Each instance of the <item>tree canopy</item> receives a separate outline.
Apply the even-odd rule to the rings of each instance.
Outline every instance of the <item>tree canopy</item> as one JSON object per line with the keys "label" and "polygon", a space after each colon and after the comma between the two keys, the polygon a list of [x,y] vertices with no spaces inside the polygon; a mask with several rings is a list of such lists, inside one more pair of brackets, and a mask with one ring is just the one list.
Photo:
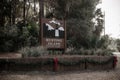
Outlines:
{"label": "tree canopy", "polygon": [[[97,48],[101,46],[97,46],[98,42],[100,43],[100,35],[102,31],[103,27],[104,19],[103,20],[104,15],[102,14],[101,9],[96,9],[96,7],[99,3],[99,0],[44,0],[45,17],[48,18],[55,16],[59,19],[66,20],[67,34],[67,47],[72,47],[79,48],[83,47],[84,48]],[[0,51],[12,51],[17,50],[22,47],[27,46],[33,46],[40,45],[39,42],[39,17],[40,19],[39,12],[39,0],[0,0]],[[5,48],[6,46],[6,50]]]}
{"label": "tree canopy", "polygon": [[60,19],[66,19],[67,23],[67,32],[68,46],[70,46],[78,48],[82,47],[87,48],[95,48],[98,40],[100,39],[100,35],[102,31],[103,27],[103,21],[104,23],[103,17],[104,17],[101,11],[101,9],[96,9],[96,7],[99,3],[99,0],[50,0],[52,1],[51,3],[49,2],[52,9],[53,9],[52,14],[56,16]]}

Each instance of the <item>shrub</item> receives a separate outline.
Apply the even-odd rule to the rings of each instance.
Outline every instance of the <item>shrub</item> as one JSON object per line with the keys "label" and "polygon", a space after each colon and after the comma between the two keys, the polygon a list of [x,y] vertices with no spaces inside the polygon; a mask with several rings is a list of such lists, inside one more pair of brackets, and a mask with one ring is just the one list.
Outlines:
{"label": "shrub", "polygon": [[83,48],[79,49],[72,49],[68,51],[67,50],[65,54],[72,55],[77,55],[75,54],[80,55],[97,55],[101,56],[102,54],[102,56],[107,55],[108,56],[112,55],[112,50],[108,49],[86,49]]}
{"label": "shrub", "polygon": [[37,46],[39,47],[26,47],[21,49],[20,52],[21,54],[22,52],[22,57],[37,57],[41,56],[48,55],[48,53],[47,49],[41,46]]}
{"label": "shrub", "polygon": [[21,47],[30,46],[34,46],[38,45],[39,41],[38,42],[39,37],[38,39],[39,33],[39,28],[37,26],[33,26],[31,25],[30,29],[28,25],[25,25],[24,27],[23,23],[19,23],[15,25],[9,25],[5,26],[2,28],[0,30],[1,34],[0,32],[0,52],[11,52],[18,51]]}
{"label": "shrub", "polygon": [[2,29],[2,33],[0,33],[0,52],[7,52],[14,51],[19,47],[17,46],[16,46],[18,42],[17,41],[18,32],[17,31],[17,26],[15,25],[8,26],[10,25],[6,26],[3,28]]}
{"label": "shrub", "polygon": [[111,52],[115,52],[109,49],[105,49],[104,51],[103,49],[103,55],[109,55],[107,56],[112,55],[114,54]]}

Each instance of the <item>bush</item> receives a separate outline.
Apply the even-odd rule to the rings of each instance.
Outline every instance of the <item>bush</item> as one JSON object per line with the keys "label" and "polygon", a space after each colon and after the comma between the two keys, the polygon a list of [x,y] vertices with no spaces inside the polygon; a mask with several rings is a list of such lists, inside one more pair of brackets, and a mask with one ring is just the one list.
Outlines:
{"label": "bush", "polygon": [[18,30],[17,32],[18,29],[16,25],[12,25],[10,26],[6,26],[1,30],[3,30],[0,36],[0,51],[3,52],[7,52],[14,51],[19,47],[17,46],[16,46],[18,42],[17,43]]}
{"label": "bush", "polygon": [[83,48],[79,49],[72,49],[68,51],[67,50],[65,54],[72,55],[77,55],[75,54],[80,55],[94,55],[103,56],[107,55],[108,56],[112,55],[112,50],[108,49],[86,49]]}
{"label": "bush", "polygon": [[47,49],[41,46],[37,46],[39,47],[27,47],[23,48],[18,52],[22,53],[22,57],[37,57],[41,56],[48,55],[48,53]]}
{"label": "bush", "polygon": [[39,36],[39,29],[37,25],[36,26],[30,25],[23,25],[23,23],[19,22],[18,24],[14,25],[9,25],[5,26],[2,28],[0,28],[1,29],[0,32],[1,33],[0,36],[0,52],[11,52],[18,51],[21,47],[30,46],[35,46],[39,44],[39,40],[38,42]]}

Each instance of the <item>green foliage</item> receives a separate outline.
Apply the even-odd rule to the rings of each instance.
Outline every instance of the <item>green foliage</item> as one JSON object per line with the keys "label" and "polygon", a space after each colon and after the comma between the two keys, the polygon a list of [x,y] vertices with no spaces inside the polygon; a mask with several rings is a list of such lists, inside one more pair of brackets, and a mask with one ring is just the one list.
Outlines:
{"label": "green foliage", "polygon": [[[99,2],[99,0],[74,0],[76,1],[70,0],[72,1],[66,0],[56,0],[53,7],[55,7],[54,11],[53,12],[54,15],[58,17],[56,18],[62,19],[66,19],[67,23],[66,22],[67,28],[67,36],[68,42],[67,42],[68,47],[74,47],[79,49],[79,48],[83,47],[88,49],[93,48],[95,48],[99,46],[97,43],[101,41],[99,41],[100,39],[100,35],[102,31],[103,27],[103,23],[104,23],[103,17],[104,17],[101,11],[101,9],[96,9],[96,6]],[[95,21],[91,21],[94,19],[95,19]]]}
{"label": "green foliage", "polygon": [[21,54],[22,52],[22,57],[39,57],[44,55],[48,55],[48,53],[47,49],[43,48],[45,47],[39,46],[37,47],[26,47],[21,49],[20,52]]}
{"label": "green foliage", "polygon": [[61,50],[48,50],[50,56],[51,55],[59,55],[63,54],[63,51]]}
{"label": "green foliage", "polygon": [[106,36],[102,36],[98,42],[97,45],[98,48],[107,49],[111,41],[108,35],[104,35]]}
{"label": "green foliage", "polygon": [[[82,47],[89,48],[91,47],[90,44],[93,33],[92,35],[92,28],[91,30],[92,25],[90,28],[89,22],[83,20],[77,19],[79,20],[75,19],[70,19],[69,21],[68,19],[67,26],[68,24],[67,31],[67,39],[72,43],[70,43],[73,47],[80,48]],[[68,46],[70,46],[69,44]]]}
{"label": "green foliage", "polygon": [[29,22],[29,25],[24,26],[23,23],[18,23],[17,25],[7,26],[6,25],[3,29],[2,35],[0,35],[0,42],[1,40],[0,45],[1,43],[0,47],[0,51],[5,52],[16,51],[20,49],[21,47],[28,46],[34,46],[38,45],[38,37],[39,33],[38,29],[39,30],[36,24],[34,27],[31,22],[30,24]]}
{"label": "green foliage", "polygon": [[[69,42],[66,43],[68,43],[68,47],[70,46],[78,48],[84,47],[85,48],[95,48],[92,45],[92,41],[94,37],[94,36],[98,36],[99,37],[95,37],[97,38],[95,42],[98,40],[99,40],[100,34],[102,30],[103,22],[102,24],[103,19],[99,19],[103,16],[99,16],[102,15],[101,10],[99,9],[95,10],[96,8],[96,6],[99,2],[99,0],[78,0],[69,2],[71,1],[67,0],[64,0],[66,1],[62,0],[63,1],[58,0],[56,2],[57,6],[55,6],[55,10],[54,15],[55,15],[59,16],[57,17],[62,19],[65,18],[67,22],[66,25],[67,23],[67,38]],[[91,20],[94,18],[97,17],[96,19],[97,25],[94,24],[96,23]],[[94,27],[96,28],[94,31]],[[99,32],[97,33],[94,32]],[[101,20],[101,24],[100,22]],[[61,6],[62,5],[64,6]]]}
{"label": "green foliage", "polygon": [[14,51],[14,49],[18,49],[17,48],[16,44],[17,46],[16,42],[17,44],[17,39],[16,38],[18,34],[16,25],[12,25],[14,26],[7,26],[3,28],[3,33],[2,34],[4,35],[0,36],[1,37],[0,41],[2,41],[0,47],[0,51]]}
{"label": "green foliage", "polygon": [[[49,18],[53,16],[57,16],[55,17],[62,20],[65,19],[67,23],[66,22],[67,32],[67,46],[70,47],[74,47],[78,49],[83,47],[83,48],[87,49],[98,48],[107,48],[107,42],[102,38],[100,38],[100,34],[102,31],[104,21],[103,18],[104,17],[101,11],[101,9],[96,9],[96,5],[100,3],[98,2],[101,0],[48,0],[48,2],[45,2],[47,7],[47,11],[52,10],[49,12],[48,11],[46,16],[48,18]],[[0,25],[0,51],[14,51],[26,46],[34,46],[38,45],[38,42],[39,28],[37,23],[38,19],[38,13],[36,10],[38,9],[34,6],[33,8],[30,3],[34,3],[34,1],[29,2],[31,1],[26,2],[19,0],[1,0],[0,3],[0,23],[3,25]],[[24,14],[24,19],[22,22],[23,16]],[[39,3],[38,2],[38,0],[36,2],[35,4]],[[24,13],[23,9],[24,7],[25,11]],[[11,25],[7,27],[4,27],[8,25]],[[27,6],[24,6],[24,2],[25,4]],[[95,19],[95,21],[92,20]],[[15,26],[15,27],[13,26],[14,24]]]}
{"label": "green foliage", "polygon": [[[38,45],[38,40],[39,30],[38,32],[39,28],[37,22],[37,17],[38,19],[37,13],[33,15],[33,13],[35,13],[37,9],[36,10],[36,6],[34,11],[33,12],[33,7],[30,6],[32,5],[28,5],[24,0],[20,1],[22,0],[1,0],[0,3],[0,52],[5,52],[16,51],[20,49],[21,47],[30,46],[34,46]],[[23,20],[23,15],[24,11],[23,10],[24,2],[26,5],[25,8],[26,9],[24,19],[25,19],[27,20]],[[31,3],[28,1],[29,4]],[[37,2],[36,0],[35,2]],[[31,8],[31,12],[30,10]]]}
{"label": "green foliage", "polygon": [[72,49],[68,51],[67,50],[65,54],[70,55],[92,55],[105,56],[109,56],[114,55],[112,53],[113,51],[109,49],[100,49],[102,48],[96,49],[86,49],[83,48],[79,49]]}
{"label": "green foliage", "polygon": [[120,52],[120,39],[117,39],[116,42],[118,51]]}

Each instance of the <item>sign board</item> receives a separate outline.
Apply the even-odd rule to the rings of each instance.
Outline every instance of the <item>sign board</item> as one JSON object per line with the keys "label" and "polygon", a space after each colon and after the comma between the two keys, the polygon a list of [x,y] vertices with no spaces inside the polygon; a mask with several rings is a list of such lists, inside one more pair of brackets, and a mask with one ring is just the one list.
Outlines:
{"label": "sign board", "polygon": [[44,46],[49,49],[65,49],[65,41],[66,37],[65,39],[65,33],[66,31],[64,21],[58,20],[54,19],[56,18],[50,19],[43,18],[41,21],[41,38],[42,40],[41,41],[43,46]]}

